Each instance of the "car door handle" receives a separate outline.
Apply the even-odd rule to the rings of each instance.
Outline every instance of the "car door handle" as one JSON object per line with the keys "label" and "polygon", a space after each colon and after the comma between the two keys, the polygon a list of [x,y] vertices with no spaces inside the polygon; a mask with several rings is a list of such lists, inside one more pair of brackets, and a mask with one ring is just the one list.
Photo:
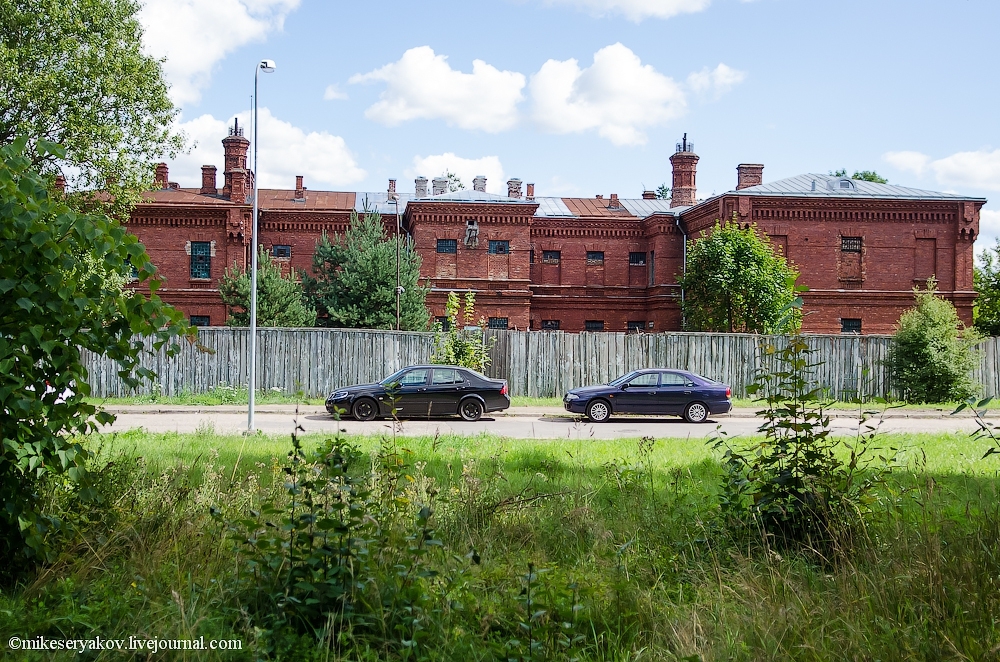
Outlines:
{"label": "car door handle", "polygon": [[690,394],[693,392],[689,390],[685,390],[684,393],[685,394]]}
{"label": "car door handle", "polygon": [[424,392],[428,389],[426,387],[422,387],[417,389],[418,392]]}

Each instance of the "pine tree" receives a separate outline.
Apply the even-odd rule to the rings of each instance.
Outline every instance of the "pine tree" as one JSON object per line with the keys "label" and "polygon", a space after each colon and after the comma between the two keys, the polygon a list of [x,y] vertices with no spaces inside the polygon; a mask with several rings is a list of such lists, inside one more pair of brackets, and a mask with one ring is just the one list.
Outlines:
{"label": "pine tree", "polygon": [[[378,214],[366,212],[361,216],[352,211],[350,226],[343,236],[335,235],[332,240],[325,234],[317,244],[313,260],[314,277],[306,275],[303,279],[307,295],[319,314],[318,326],[354,328],[393,329],[396,324],[396,269],[397,239],[388,236]],[[400,330],[426,330],[429,316],[425,303],[428,288],[419,286],[420,258],[410,237],[400,236],[399,240],[399,283],[403,289],[400,299]]]}
{"label": "pine tree", "polygon": [[[316,312],[305,300],[302,285],[293,273],[282,276],[280,265],[274,262],[265,250],[261,249],[258,255],[257,314],[257,324],[261,327],[311,327],[315,325]],[[250,326],[250,274],[234,265],[224,274],[219,287],[221,296],[229,311],[228,326]]]}

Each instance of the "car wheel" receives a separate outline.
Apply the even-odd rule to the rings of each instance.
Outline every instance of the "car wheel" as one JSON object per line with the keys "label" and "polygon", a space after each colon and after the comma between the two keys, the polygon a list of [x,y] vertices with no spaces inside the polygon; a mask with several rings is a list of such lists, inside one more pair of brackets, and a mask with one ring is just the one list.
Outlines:
{"label": "car wheel", "polygon": [[690,423],[703,423],[708,419],[709,411],[705,404],[699,402],[690,403],[685,409],[683,416],[686,421]]}
{"label": "car wheel", "polygon": [[477,421],[480,419],[483,413],[483,406],[477,399],[469,397],[462,401],[459,406],[459,414],[463,420],[472,422]]}
{"label": "car wheel", "polygon": [[376,418],[378,410],[376,402],[369,398],[361,398],[355,402],[352,408],[352,413],[355,419],[362,421],[370,421]]}
{"label": "car wheel", "polygon": [[609,420],[611,413],[611,408],[608,402],[604,400],[595,400],[587,405],[586,415],[592,422],[603,422]]}

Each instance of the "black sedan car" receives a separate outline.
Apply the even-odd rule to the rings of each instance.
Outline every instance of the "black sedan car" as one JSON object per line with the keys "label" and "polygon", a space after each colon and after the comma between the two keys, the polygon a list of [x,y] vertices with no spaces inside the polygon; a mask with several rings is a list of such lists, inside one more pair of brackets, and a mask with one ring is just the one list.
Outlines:
{"label": "black sedan car", "polygon": [[326,410],[332,414],[336,411],[345,412],[358,420],[369,421],[379,417],[397,416],[401,418],[430,417],[458,415],[467,421],[476,421],[485,413],[507,409],[510,405],[507,382],[489,378],[474,370],[458,366],[436,365],[409,366],[375,384],[357,385],[335,390],[326,401]]}
{"label": "black sedan car", "polygon": [[678,415],[692,423],[701,423],[706,421],[710,415],[726,413],[731,409],[731,390],[729,386],[687,371],[663,369],[645,369],[631,372],[605,385],[589,386],[570,390],[564,397],[564,406],[567,411],[586,415],[591,421],[600,422],[608,420],[612,414],[626,413],[643,414]]}

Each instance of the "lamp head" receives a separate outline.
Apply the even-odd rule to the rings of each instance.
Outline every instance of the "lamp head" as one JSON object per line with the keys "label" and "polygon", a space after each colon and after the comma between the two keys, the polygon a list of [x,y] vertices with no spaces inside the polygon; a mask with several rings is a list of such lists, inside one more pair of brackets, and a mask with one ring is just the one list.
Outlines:
{"label": "lamp head", "polygon": [[262,71],[266,73],[270,73],[274,72],[276,68],[276,64],[273,60],[265,59],[260,62],[259,67]]}

